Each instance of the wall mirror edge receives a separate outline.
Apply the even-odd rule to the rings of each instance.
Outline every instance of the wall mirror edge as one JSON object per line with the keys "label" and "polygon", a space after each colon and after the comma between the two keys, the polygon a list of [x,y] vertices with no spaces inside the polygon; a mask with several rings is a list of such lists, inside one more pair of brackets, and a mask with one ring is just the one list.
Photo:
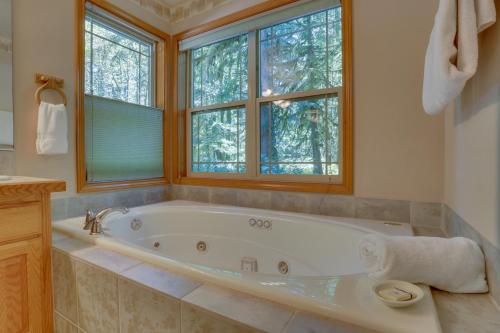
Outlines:
{"label": "wall mirror edge", "polygon": [[0,151],[14,151],[14,124],[13,91],[13,51],[12,16],[13,0],[0,0]]}

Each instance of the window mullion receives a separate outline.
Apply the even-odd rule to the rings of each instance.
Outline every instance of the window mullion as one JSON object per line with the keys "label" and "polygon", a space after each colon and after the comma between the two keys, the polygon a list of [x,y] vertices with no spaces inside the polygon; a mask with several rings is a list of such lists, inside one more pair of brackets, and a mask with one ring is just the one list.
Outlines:
{"label": "window mullion", "polygon": [[257,140],[259,136],[258,121],[258,112],[259,108],[257,104],[257,88],[258,84],[257,79],[257,46],[258,40],[256,31],[253,31],[248,34],[248,95],[246,125],[246,149],[247,171],[247,176],[254,179],[257,175],[258,165],[258,145]]}
{"label": "window mullion", "polygon": [[229,108],[239,106],[245,106],[249,103],[245,100],[243,101],[238,101],[221,103],[204,106],[192,108],[188,108],[187,111],[190,113],[204,111]]}

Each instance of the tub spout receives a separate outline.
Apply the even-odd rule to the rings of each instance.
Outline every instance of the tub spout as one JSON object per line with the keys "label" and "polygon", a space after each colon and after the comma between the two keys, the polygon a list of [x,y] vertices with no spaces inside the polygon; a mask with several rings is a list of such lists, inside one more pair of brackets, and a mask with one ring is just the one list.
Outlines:
{"label": "tub spout", "polygon": [[90,235],[98,235],[103,233],[102,225],[102,221],[104,220],[106,216],[114,212],[120,212],[123,214],[127,214],[129,211],[129,209],[125,207],[117,207],[113,208],[108,208],[104,209],[99,212],[91,219],[89,223]]}

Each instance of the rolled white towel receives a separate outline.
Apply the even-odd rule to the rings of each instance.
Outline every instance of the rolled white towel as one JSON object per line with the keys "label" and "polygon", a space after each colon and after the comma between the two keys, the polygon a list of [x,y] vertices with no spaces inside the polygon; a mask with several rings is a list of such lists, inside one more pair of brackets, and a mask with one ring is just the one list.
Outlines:
{"label": "rolled white towel", "polygon": [[445,291],[460,293],[478,293],[487,292],[488,288],[485,277],[485,262],[483,254],[477,243],[467,238],[459,237],[449,239],[434,237],[406,237],[402,236],[388,237],[372,234],[363,237],[359,244],[359,251],[362,262],[370,278],[377,280],[384,280],[395,279],[415,283],[423,283]]}

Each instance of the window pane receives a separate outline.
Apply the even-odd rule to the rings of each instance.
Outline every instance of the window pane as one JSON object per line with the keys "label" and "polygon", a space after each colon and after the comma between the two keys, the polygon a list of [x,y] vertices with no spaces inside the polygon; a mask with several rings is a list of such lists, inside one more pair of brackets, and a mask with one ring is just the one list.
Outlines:
{"label": "window pane", "polygon": [[98,21],[92,17],[87,16],[85,27],[85,94],[104,97],[147,106],[152,106],[152,61],[153,43],[148,44],[131,35],[121,32]]}
{"label": "window pane", "polygon": [[94,96],[85,96],[85,141],[87,181],[92,182],[129,180],[146,179],[163,177],[163,112],[157,109]]}
{"label": "window pane", "polygon": [[339,175],[338,165],[339,159],[339,132],[338,125],[339,119],[338,98],[334,95],[326,95],[315,97],[262,103],[260,107],[260,173],[265,174],[297,174],[320,175]]}
{"label": "window pane", "polygon": [[210,172],[233,173],[242,173],[246,172],[245,142],[246,138],[245,124],[246,112],[245,108],[239,107],[235,108],[230,108],[196,112],[192,114],[191,127],[192,132],[191,136],[192,140],[191,146],[192,166],[192,172]]}
{"label": "window pane", "polygon": [[341,22],[341,6],[329,10],[302,17],[260,30],[260,78],[261,96],[279,95],[294,92],[330,88],[342,85],[342,45]]}
{"label": "window pane", "polygon": [[198,107],[242,100],[246,100],[248,95],[248,39],[246,34],[196,49],[192,50],[191,54],[192,74],[192,107]]}

